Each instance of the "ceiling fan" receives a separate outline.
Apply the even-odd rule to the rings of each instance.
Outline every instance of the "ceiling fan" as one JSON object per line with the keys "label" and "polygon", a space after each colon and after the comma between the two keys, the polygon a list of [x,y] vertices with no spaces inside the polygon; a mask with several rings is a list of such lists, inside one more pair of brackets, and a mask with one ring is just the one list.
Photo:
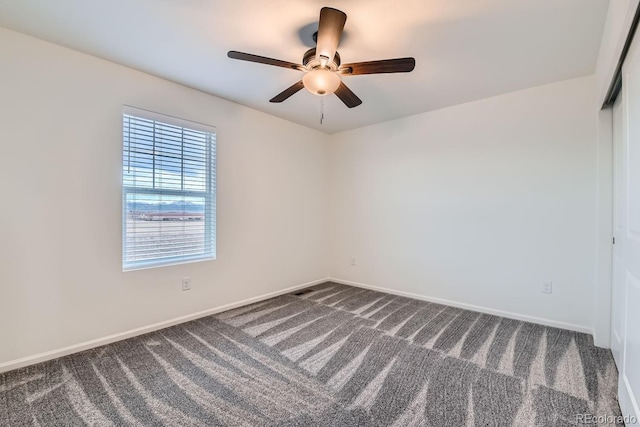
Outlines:
{"label": "ceiling fan", "polygon": [[369,74],[411,72],[415,66],[415,59],[411,57],[342,64],[337,50],[343,31],[347,16],[344,12],[333,8],[323,7],[320,12],[320,17],[318,30],[314,37],[316,48],[309,49],[303,56],[302,64],[298,64],[256,55],[235,51],[228,51],[229,58],[270,65],[301,71],[305,73],[302,79],[271,99],[272,104],[282,102],[303,88],[316,95],[323,96],[334,93],[347,107],[352,108],[359,105],[363,102],[342,82],[341,76]]}

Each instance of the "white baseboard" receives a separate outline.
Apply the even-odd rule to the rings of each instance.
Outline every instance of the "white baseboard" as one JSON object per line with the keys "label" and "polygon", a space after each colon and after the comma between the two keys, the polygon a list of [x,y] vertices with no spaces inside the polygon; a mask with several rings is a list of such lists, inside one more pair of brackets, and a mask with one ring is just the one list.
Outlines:
{"label": "white baseboard", "polygon": [[407,292],[329,277],[297,285],[277,291],[202,311],[146,326],[103,337],[35,355],[0,363],[0,373],[39,363],[137,336],[179,324],[271,298],[324,282],[329,281],[416,299],[470,310],[544,325],[558,328],[581,332],[593,335],[593,331],[589,328],[583,326],[499,310]]}
{"label": "white baseboard", "polygon": [[557,328],[585,333],[593,335],[593,329],[584,326],[531,316],[500,310],[438,298],[402,291],[355,282],[331,277],[328,280],[333,282],[373,290],[401,296],[445,305],[498,316],[549,326]]}
{"label": "white baseboard", "polygon": [[611,341],[612,337],[611,334],[602,334],[598,333],[598,329],[594,327],[593,331],[593,335],[594,345],[601,348],[607,349],[611,349]]}
{"label": "white baseboard", "polygon": [[304,288],[328,281],[329,279],[323,278],[266,294],[198,312],[149,325],[104,337],[91,340],[54,350],[45,352],[31,356],[0,363],[0,373],[39,363],[108,344],[144,334],[200,318],[236,308],[242,306],[261,301]]}

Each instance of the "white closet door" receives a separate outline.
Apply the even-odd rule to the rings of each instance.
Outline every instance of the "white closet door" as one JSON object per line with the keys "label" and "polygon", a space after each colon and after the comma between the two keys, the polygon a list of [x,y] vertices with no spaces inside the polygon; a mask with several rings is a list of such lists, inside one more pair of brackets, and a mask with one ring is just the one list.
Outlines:
{"label": "white closet door", "polygon": [[636,37],[623,66],[623,83],[620,103],[614,111],[614,127],[619,126],[614,133],[614,198],[614,227],[615,241],[613,261],[613,290],[612,345],[619,370],[619,392],[620,404],[623,414],[640,417],[639,403],[640,395],[640,37]]}

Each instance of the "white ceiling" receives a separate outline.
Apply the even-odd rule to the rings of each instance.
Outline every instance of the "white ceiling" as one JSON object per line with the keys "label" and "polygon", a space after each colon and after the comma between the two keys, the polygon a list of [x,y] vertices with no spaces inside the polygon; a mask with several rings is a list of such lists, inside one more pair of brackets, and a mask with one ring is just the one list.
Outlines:
{"label": "white ceiling", "polygon": [[[609,0],[305,0],[120,0],[98,1],[76,0],[0,0],[0,25],[165,78],[309,127],[332,133],[552,82],[593,73]],[[410,74],[365,75],[345,77],[344,82],[364,101],[361,106],[349,110],[334,96],[325,97],[325,122],[320,126],[320,98],[302,90],[281,104],[271,104],[267,100],[302,78],[301,72],[228,59],[227,50],[237,50],[299,63],[303,54],[312,44],[311,34],[316,30],[319,11],[322,6],[336,7],[348,14],[344,37],[339,49],[343,63],[408,56],[416,57],[416,69]]]}

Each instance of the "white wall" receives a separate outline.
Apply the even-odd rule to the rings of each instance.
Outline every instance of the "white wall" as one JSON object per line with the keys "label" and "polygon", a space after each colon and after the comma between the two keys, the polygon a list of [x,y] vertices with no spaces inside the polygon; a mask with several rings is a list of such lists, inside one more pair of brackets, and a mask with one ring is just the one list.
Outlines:
{"label": "white wall", "polygon": [[[273,292],[326,276],[327,228],[326,222],[328,150],[324,134],[155,77],[0,28],[0,147],[1,153],[0,180],[0,366],[5,362]],[[121,263],[121,117],[123,103],[217,126],[218,134],[218,259],[214,261],[123,273]],[[192,277],[192,291],[181,292],[180,283],[182,276]]]}
{"label": "white wall", "polygon": [[[596,180],[596,117],[593,107],[595,83],[593,75],[543,86],[337,134],[331,137],[330,197],[331,217],[330,275],[338,279],[534,317],[550,323],[582,330],[591,330],[595,274]],[[542,281],[553,280],[553,295],[540,293]],[[356,266],[350,266],[351,257],[356,257]]]}

